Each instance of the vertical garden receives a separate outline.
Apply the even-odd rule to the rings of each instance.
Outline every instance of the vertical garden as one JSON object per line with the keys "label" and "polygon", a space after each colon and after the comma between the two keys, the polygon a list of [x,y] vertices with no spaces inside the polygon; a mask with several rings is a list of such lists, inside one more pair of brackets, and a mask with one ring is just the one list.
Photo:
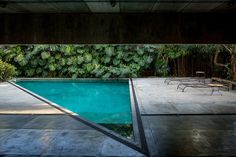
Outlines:
{"label": "vertical garden", "polygon": [[[213,68],[226,71],[228,79],[235,79],[235,45],[2,45],[0,48],[0,71],[1,81],[13,77],[58,77],[81,78],[89,77],[102,78],[138,77],[153,76],[186,76],[192,73],[186,73],[190,67],[189,59],[195,60],[199,55],[206,58],[205,62],[210,62],[209,66]],[[218,54],[224,53],[223,58]],[[198,68],[191,68],[192,72]],[[204,67],[205,69],[209,67]]]}

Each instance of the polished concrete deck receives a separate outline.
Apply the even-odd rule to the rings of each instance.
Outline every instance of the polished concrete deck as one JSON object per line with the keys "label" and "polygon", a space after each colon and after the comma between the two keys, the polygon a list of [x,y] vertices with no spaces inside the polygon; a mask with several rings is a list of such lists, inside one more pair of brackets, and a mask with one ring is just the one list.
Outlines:
{"label": "polished concrete deck", "polygon": [[0,114],[63,114],[62,112],[53,107],[52,107],[44,102],[43,102],[28,94],[8,83],[0,83]]}
{"label": "polished concrete deck", "polygon": [[[210,96],[211,89],[187,89],[184,93],[176,90],[177,83],[175,81],[170,85],[164,84],[164,79],[160,78],[149,78],[141,79],[142,78],[133,80],[137,97],[143,125],[150,154],[150,156],[168,156],[172,155],[179,156],[201,156],[206,155],[213,156],[231,156],[236,155],[236,92],[222,92],[223,96],[221,96],[216,93],[212,96]],[[38,100],[30,95],[7,83],[0,83],[0,154],[11,156],[19,155],[54,156],[143,156],[143,155],[125,145],[86,125],[68,116],[54,108]]]}
{"label": "polished concrete deck", "polygon": [[177,91],[176,88],[179,82],[174,82],[169,85],[164,84],[165,79],[159,78],[147,78],[143,79],[135,79],[134,81],[143,123],[148,144],[151,156],[206,156],[236,156],[236,93],[223,91],[221,97],[217,92],[211,97],[211,89],[205,88],[204,89],[188,88],[185,92]]}

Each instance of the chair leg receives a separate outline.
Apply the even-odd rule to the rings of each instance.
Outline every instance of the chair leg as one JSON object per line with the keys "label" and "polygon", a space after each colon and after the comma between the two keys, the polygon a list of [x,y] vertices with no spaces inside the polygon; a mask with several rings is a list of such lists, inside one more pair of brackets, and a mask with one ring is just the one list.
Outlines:
{"label": "chair leg", "polygon": [[186,85],[182,90],[183,93],[187,87]]}
{"label": "chair leg", "polygon": [[220,95],[222,96],[222,92],[221,94],[220,89],[219,87],[218,90],[217,90]]}
{"label": "chair leg", "polygon": [[169,79],[165,79],[164,83],[167,83],[165,82]]}
{"label": "chair leg", "polygon": [[180,83],[177,87],[177,91],[179,89],[180,85]]}
{"label": "chair leg", "polygon": [[211,96],[212,96],[214,92],[214,88],[212,88]]}
{"label": "chair leg", "polygon": [[217,89],[213,87],[212,90],[211,95],[211,97],[216,90],[221,96],[223,96],[221,92],[220,93],[220,88],[217,88]]}
{"label": "chair leg", "polygon": [[180,83],[179,83],[176,90],[180,89],[183,90],[183,87],[186,87],[184,86]]}

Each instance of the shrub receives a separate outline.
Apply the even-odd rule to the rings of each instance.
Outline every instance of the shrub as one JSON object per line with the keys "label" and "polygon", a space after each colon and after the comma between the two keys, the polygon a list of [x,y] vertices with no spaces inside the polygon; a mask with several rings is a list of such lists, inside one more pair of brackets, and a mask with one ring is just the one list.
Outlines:
{"label": "shrub", "polygon": [[4,81],[10,79],[16,75],[16,70],[14,66],[5,62],[4,63],[1,59],[0,61],[0,81]]}

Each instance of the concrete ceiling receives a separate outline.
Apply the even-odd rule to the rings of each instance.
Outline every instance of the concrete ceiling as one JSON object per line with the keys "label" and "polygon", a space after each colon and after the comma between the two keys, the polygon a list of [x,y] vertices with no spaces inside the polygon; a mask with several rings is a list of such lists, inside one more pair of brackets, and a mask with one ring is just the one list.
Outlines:
{"label": "concrete ceiling", "polygon": [[236,13],[236,0],[0,0],[0,13],[131,13],[148,13],[152,12],[157,13],[174,13],[172,12],[181,13],[194,13],[217,12],[229,12]]}

